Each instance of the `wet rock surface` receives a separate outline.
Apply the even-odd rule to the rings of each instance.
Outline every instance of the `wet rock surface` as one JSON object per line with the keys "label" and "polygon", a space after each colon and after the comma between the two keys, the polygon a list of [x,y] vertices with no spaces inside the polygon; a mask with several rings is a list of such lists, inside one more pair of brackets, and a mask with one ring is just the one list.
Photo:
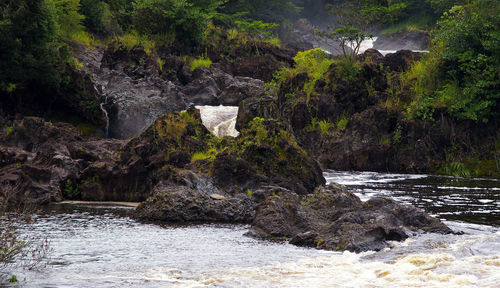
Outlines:
{"label": "wet rock surface", "polygon": [[383,34],[377,37],[377,38],[373,45],[373,48],[379,50],[427,50],[430,42],[430,37],[427,32],[419,31],[413,31],[403,30],[398,32],[390,34]]}
{"label": "wet rock surface", "polygon": [[453,233],[450,229],[438,220],[429,216],[419,209],[397,203],[393,200],[386,198],[375,198],[362,203],[357,196],[336,186],[328,186],[318,189],[315,193],[301,196],[289,191],[271,194],[256,208],[256,214],[248,235],[257,238],[280,240],[289,240],[291,244],[330,250],[346,250],[357,252],[372,250],[378,251],[388,246],[388,241],[401,241],[419,232]]}

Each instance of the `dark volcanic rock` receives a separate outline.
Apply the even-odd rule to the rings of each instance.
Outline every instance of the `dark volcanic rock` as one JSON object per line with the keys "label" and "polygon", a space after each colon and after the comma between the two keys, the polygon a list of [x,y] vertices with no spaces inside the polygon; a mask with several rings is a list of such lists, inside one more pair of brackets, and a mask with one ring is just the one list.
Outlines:
{"label": "dark volcanic rock", "polygon": [[49,202],[62,200],[64,193],[70,191],[76,195],[66,195],[67,197],[77,196],[77,183],[83,169],[92,161],[111,157],[111,147],[116,150],[121,146],[121,142],[104,140],[92,142],[84,142],[74,127],[68,124],[46,122],[42,119],[34,117],[28,117],[14,123],[9,133],[3,134],[0,138],[0,149],[3,160],[0,169],[0,189],[2,193],[1,198],[8,198],[10,204],[17,204],[36,205],[45,204]]}
{"label": "dark volcanic rock", "polygon": [[236,128],[239,132],[246,127],[246,125],[256,117],[260,117],[265,119],[274,118],[272,117],[277,111],[273,96],[263,96],[265,97],[254,98],[256,97],[248,98],[240,102],[236,124]]}
{"label": "dark volcanic rock", "polygon": [[181,177],[183,184],[162,182],[155,186],[153,190],[153,195],[141,204],[136,210],[135,215],[137,218],[145,220],[156,220],[168,222],[215,222],[238,223],[248,223],[253,219],[255,204],[246,194],[238,194],[232,196],[221,191],[211,182],[211,177],[202,175],[197,175],[189,172]]}
{"label": "dark volcanic rock", "polygon": [[400,50],[395,53],[387,54],[383,60],[383,64],[391,69],[391,71],[396,71],[400,72],[405,71],[415,62],[420,60],[423,54],[418,52],[413,52],[409,50]]}
{"label": "dark volcanic rock", "polygon": [[260,97],[264,96],[265,88],[265,83],[260,80],[247,77],[235,77],[233,82],[226,86],[225,90],[220,94],[220,104],[230,106],[236,106],[240,104],[244,99],[251,97]]}
{"label": "dark volcanic rock", "polygon": [[373,48],[379,50],[425,50],[429,47],[430,38],[427,32],[419,31],[413,31],[404,30],[391,34],[383,34],[377,37],[377,38],[373,45]]}
{"label": "dark volcanic rock", "polygon": [[279,195],[275,194],[266,198],[258,207],[248,235],[255,237],[269,239],[288,239],[292,244],[330,250],[347,250],[356,252],[382,249],[388,245],[387,241],[401,241],[419,232],[453,233],[450,229],[438,220],[429,216],[419,209],[409,206],[400,204],[388,198],[375,198],[363,203],[353,194],[338,187],[331,186],[320,189],[313,194],[301,196],[291,192],[286,192]]}

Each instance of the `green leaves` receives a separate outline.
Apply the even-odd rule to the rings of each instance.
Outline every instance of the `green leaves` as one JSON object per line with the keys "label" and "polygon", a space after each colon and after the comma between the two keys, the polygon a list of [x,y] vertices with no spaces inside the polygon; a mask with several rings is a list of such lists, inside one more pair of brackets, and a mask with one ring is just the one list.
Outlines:
{"label": "green leaves", "polygon": [[205,30],[209,23],[216,13],[216,8],[224,2],[222,1],[217,1],[195,0],[191,1],[183,0],[136,0],[133,6],[132,18],[136,29],[141,33],[165,38],[169,35],[173,35],[178,42],[185,44],[198,44],[203,40]]}

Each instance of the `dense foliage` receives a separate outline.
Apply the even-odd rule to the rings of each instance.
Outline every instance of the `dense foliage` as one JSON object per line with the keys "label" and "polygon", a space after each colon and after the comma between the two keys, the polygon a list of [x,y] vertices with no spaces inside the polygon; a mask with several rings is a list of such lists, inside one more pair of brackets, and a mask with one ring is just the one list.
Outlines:
{"label": "dense foliage", "polygon": [[500,90],[500,36],[500,5],[497,1],[484,0],[463,6],[456,6],[444,15],[435,34],[433,50],[427,59],[415,65],[408,75],[415,80],[412,84],[415,101],[411,109],[416,108],[416,111],[409,111],[424,117],[431,115],[432,109],[443,107],[447,109],[448,113],[460,119],[468,119],[486,122],[493,117],[499,116]]}
{"label": "dense foliage", "polygon": [[215,14],[215,9],[221,5],[223,1],[218,1],[198,0],[194,1],[176,0],[136,0],[133,5],[133,22],[137,30],[141,33],[153,36],[162,37],[171,37],[184,44],[196,44],[203,38],[206,27]]}
{"label": "dense foliage", "polygon": [[77,25],[71,25],[77,23],[66,17],[56,9],[63,1],[44,0],[26,1],[10,0],[12,1],[3,1],[0,5],[0,48],[0,93],[6,96],[20,90],[49,90],[56,89],[60,86],[62,79],[62,68],[68,57],[66,46],[59,41],[60,25],[69,25],[69,29],[77,29]]}

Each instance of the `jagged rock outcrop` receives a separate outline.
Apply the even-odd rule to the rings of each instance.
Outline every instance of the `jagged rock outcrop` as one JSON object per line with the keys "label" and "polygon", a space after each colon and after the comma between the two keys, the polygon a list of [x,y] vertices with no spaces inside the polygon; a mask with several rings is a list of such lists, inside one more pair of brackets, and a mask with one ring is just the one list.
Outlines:
{"label": "jagged rock outcrop", "polygon": [[[100,54],[96,53],[91,57],[83,53],[80,58],[85,64],[85,71],[93,74],[92,81],[109,117],[109,136],[121,139],[126,139],[137,136],[153,123],[161,114],[184,110],[189,104],[200,105],[237,105],[244,99],[251,97],[259,97],[265,94],[265,85],[263,81],[257,79],[245,77],[234,77],[220,69],[220,64],[210,68],[200,67],[191,71],[182,58],[174,56],[166,56],[161,59],[153,53],[149,54],[139,45],[131,49],[117,43],[113,43]],[[99,110],[103,117],[103,112]]]}
{"label": "jagged rock outcrop", "polygon": [[241,193],[232,195],[224,192],[213,183],[211,177],[207,175],[200,175],[189,172],[184,172],[179,174],[178,183],[169,183],[161,182],[154,187],[152,195],[138,207],[135,213],[135,217],[145,220],[151,220],[171,222],[214,222],[237,223],[248,223],[252,220],[255,213],[255,203],[246,193]]}
{"label": "jagged rock outcrop", "polygon": [[354,194],[336,186],[331,185],[317,190],[315,193],[300,196],[290,191],[283,191],[271,194],[263,201],[259,203],[252,225],[247,235],[263,239],[288,240],[292,244],[330,250],[346,250],[357,252],[372,250],[380,250],[388,246],[388,241],[401,241],[419,232],[452,233],[450,229],[438,220],[429,216],[422,211],[411,206],[400,204],[388,198],[374,198],[362,203]]}
{"label": "jagged rock outcrop", "polygon": [[[62,123],[51,123],[35,117],[27,117],[19,121],[15,121],[12,126],[7,127],[0,138],[0,147],[2,162],[0,166],[0,190],[4,192],[0,197],[7,199],[12,203],[22,203],[28,205],[38,205],[61,200],[65,197],[73,197],[78,195],[77,183],[83,169],[94,161],[105,161],[105,159],[112,158],[112,151],[118,150],[123,143],[119,141],[104,140],[85,142],[73,126]],[[70,193],[75,195],[64,195]]]}

